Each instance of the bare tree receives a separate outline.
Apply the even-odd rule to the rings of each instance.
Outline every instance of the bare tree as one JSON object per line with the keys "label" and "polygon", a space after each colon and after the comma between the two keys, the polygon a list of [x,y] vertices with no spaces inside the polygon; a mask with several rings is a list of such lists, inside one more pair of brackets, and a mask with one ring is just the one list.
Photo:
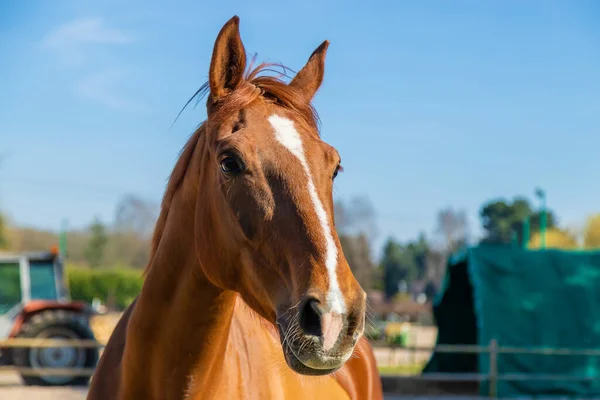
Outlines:
{"label": "bare tree", "polygon": [[151,235],[157,218],[159,209],[157,205],[134,195],[130,194],[124,197],[117,205],[115,215],[114,227],[116,231],[123,232],[134,232],[143,237]]}
{"label": "bare tree", "polygon": [[346,204],[342,201],[337,201],[334,206],[334,211],[335,225],[337,230],[340,234],[345,232],[349,230],[351,226],[351,216],[347,208]]}
{"label": "bare tree", "polygon": [[467,244],[469,232],[468,219],[466,212],[463,210],[456,210],[451,207],[438,211],[437,218],[437,223],[436,232],[440,237],[442,241],[442,249],[447,253],[451,253],[457,250],[461,247]]}
{"label": "bare tree", "polygon": [[111,237],[111,242],[109,248],[110,259],[116,262],[131,266],[138,268],[143,268],[148,261],[151,243],[151,237],[158,214],[159,209],[158,205],[140,198],[134,195],[127,195],[117,204],[115,212],[114,231]]}
{"label": "bare tree", "polygon": [[446,269],[446,264],[447,256],[445,252],[433,249],[430,249],[427,254],[426,263],[426,275],[425,280],[434,284],[438,288],[440,287],[445,275]]}
{"label": "bare tree", "polygon": [[451,254],[468,244],[469,234],[469,227],[467,213],[463,210],[449,207],[438,211],[436,218],[436,233],[438,239],[436,245],[430,247],[426,259],[426,268],[425,280],[439,289],[446,272],[446,263],[449,256]]}
{"label": "bare tree", "polygon": [[372,288],[374,269],[375,266],[371,258],[371,250],[365,235],[351,236],[340,235],[340,241],[347,261],[351,268],[356,279],[364,290],[368,290]]}
{"label": "bare tree", "polygon": [[337,202],[335,206],[335,222],[342,246],[344,254],[356,278],[365,290],[369,290],[372,288],[373,276],[375,272],[375,265],[372,260],[371,245],[377,233],[374,208],[368,198],[364,197],[356,197],[347,202]]}
{"label": "bare tree", "polygon": [[345,235],[365,235],[370,243],[376,238],[378,231],[376,221],[376,215],[374,207],[368,197],[362,196],[352,198],[348,203],[340,201],[335,204],[335,221],[338,232]]}

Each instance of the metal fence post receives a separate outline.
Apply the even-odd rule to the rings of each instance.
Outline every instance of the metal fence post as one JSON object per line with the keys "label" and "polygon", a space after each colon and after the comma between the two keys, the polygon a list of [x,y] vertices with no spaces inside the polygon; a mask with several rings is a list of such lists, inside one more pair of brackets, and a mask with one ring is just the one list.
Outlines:
{"label": "metal fence post", "polygon": [[491,339],[489,346],[489,398],[496,398],[497,396],[498,373],[497,366],[498,344],[496,339]]}

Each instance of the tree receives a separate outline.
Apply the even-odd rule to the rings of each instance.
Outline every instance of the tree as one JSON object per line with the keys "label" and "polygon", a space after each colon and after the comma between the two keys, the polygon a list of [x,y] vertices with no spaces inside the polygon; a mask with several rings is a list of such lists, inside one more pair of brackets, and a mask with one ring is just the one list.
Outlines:
{"label": "tree", "polygon": [[398,291],[399,284],[405,275],[402,267],[404,254],[401,245],[389,237],[384,247],[381,263],[381,269],[383,270],[384,280],[384,291],[387,300],[391,299]]}
{"label": "tree", "polygon": [[130,194],[123,197],[121,201],[117,204],[115,214],[115,230],[122,232],[134,232],[142,237],[147,237],[151,235],[158,216],[159,206],[134,195]]}
{"label": "tree", "polygon": [[340,201],[336,202],[334,211],[335,215],[335,224],[338,232],[347,235],[364,235],[371,244],[377,235],[376,215],[373,205],[367,197],[361,196],[351,198],[348,202]]}
{"label": "tree", "polygon": [[370,290],[373,285],[373,279],[376,274],[375,266],[372,260],[371,244],[376,233],[376,228],[374,208],[368,199],[364,197],[356,197],[347,202],[340,201],[336,202],[334,210],[335,214],[335,222],[343,252],[354,275],[364,290]]}
{"label": "tree", "polygon": [[406,253],[410,260],[411,258],[410,268],[416,268],[416,276],[413,277],[411,276],[412,279],[423,279],[426,277],[427,269],[427,258],[430,251],[430,247],[428,242],[424,233],[421,233],[416,241],[409,242],[405,248]]}
{"label": "tree", "polygon": [[370,248],[368,241],[365,235],[351,236],[341,235],[340,240],[346,259],[356,279],[364,290],[368,290],[372,288],[373,277],[374,273],[374,266],[371,259]]}
{"label": "tree", "polygon": [[159,206],[134,195],[127,195],[117,204],[115,212],[114,229],[109,248],[110,257],[114,262],[137,268],[142,268],[147,265],[151,243],[151,235],[158,216]]}
{"label": "tree", "polygon": [[389,301],[399,290],[399,286],[403,281],[408,284],[414,282],[422,274],[426,267],[428,247],[423,234],[418,241],[409,243],[404,246],[397,242],[393,238],[389,238],[385,244],[380,266],[383,272],[384,280],[384,289],[386,297]]}
{"label": "tree", "polygon": [[445,251],[441,251],[437,249],[430,248],[429,252],[427,253],[426,266],[426,280],[432,283],[436,288],[440,287],[445,275],[448,255]]}
{"label": "tree", "polygon": [[106,247],[108,243],[108,236],[104,224],[96,217],[89,228],[89,230],[91,237],[85,252],[85,256],[86,260],[91,267],[98,267],[104,263],[105,257]]}
{"label": "tree", "polygon": [[26,227],[11,227],[10,238],[10,247],[12,251],[19,252],[37,250],[48,249],[53,245],[58,244],[58,236],[55,232],[47,231]]}
{"label": "tree", "polygon": [[585,248],[590,249],[595,249],[600,248],[600,214],[591,216],[587,221],[584,233],[583,244]]}
{"label": "tree", "polygon": [[[488,243],[511,243],[514,233],[516,233],[520,243],[521,241],[523,222],[527,216],[530,218],[530,230],[531,234],[539,232],[540,224],[540,212],[534,212],[528,200],[522,197],[516,197],[511,203],[501,199],[488,202],[483,205],[480,211],[480,215],[485,234],[481,242]],[[556,226],[556,219],[552,211],[547,210],[547,228],[550,229]]]}
{"label": "tree", "polygon": [[468,245],[469,239],[469,223],[467,214],[465,210],[449,207],[438,211],[436,218],[436,225],[435,229],[436,233],[441,240],[434,245],[428,246],[425,254],[424,267],[424,272],[420,277],[425,283],[425,293],[429,299],[433,292],[439,288],[446,272],[446,261],[451,254]]}
{"label": "tree", "polygon": [[[568,231],[557,228],[553,228],[546,231],[546,248],[553,248],[557,249],[570,250],[575,249],[579,247],[577,241],[576,237]],[[529,243],[529,247],[534,249],[541,248],[541,233],[536,232],[532,237]]]}
{"label": "tree", "polygon": [[469,228],[467,213],[463,210],[455,210],[452,208],[445,208],[447,209],[440,210],[437,215],[437,226],[436,231],[441,237],[443,241],[443,250],[447,253],[452,253],[456,251],[467,244],[468,240]]}
{"label": "tree", "polygon": [[4,249],[8,247],[8,240],[6,234],[6,225],[4,216],[0,213],[0,249]]}

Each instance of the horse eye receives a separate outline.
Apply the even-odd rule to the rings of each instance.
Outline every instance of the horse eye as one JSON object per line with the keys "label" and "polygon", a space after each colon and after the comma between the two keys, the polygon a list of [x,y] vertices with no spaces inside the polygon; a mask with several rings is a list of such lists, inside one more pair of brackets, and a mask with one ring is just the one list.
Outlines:
{"label": "horse eye", "polygon": [[243,170],[243,166],[241,162],[237,158],[232,155],[226,155],[221,159],[220,164],[221,170],[225,173],[231,174],[234,173],[238,173]]}
{"label": "horse eye", "polygon": [[343,168],[339,163],[336,168],[332,177],[332,179],[335,179],[338,175],[338,173],[343,171]]}

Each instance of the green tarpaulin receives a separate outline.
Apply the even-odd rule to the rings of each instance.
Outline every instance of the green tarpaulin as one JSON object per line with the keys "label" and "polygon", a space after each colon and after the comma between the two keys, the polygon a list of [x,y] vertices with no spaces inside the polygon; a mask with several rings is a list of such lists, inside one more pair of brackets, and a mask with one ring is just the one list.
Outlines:
{"label": "green tarpaulin", "polygon": [[[512,246],[480,245],[457,254],[449,259],[447,272],[442,289],[434,302],[434,316],[439,329],[437,344],[469,344],[488,345],[494,338],[500,347],[539,348],[600,349],[600,252],[574,252],[554,250],[531,251]],[[498,382],[497,393],[500,397],[534,396],[600,396],[600,357],[577,355],[499,354],[497,364],[498,374],[525,374],[566,376],[572,379],[518,380]],[[434,353],[423,372],[447,373],[466,372],[488,374],[490,366],[489,354],[454,354]],[[488,382],[483,382],[480,389],[483,396],[489,393]],[[588,377],[586,381],[576,381],[574,377]]]}

